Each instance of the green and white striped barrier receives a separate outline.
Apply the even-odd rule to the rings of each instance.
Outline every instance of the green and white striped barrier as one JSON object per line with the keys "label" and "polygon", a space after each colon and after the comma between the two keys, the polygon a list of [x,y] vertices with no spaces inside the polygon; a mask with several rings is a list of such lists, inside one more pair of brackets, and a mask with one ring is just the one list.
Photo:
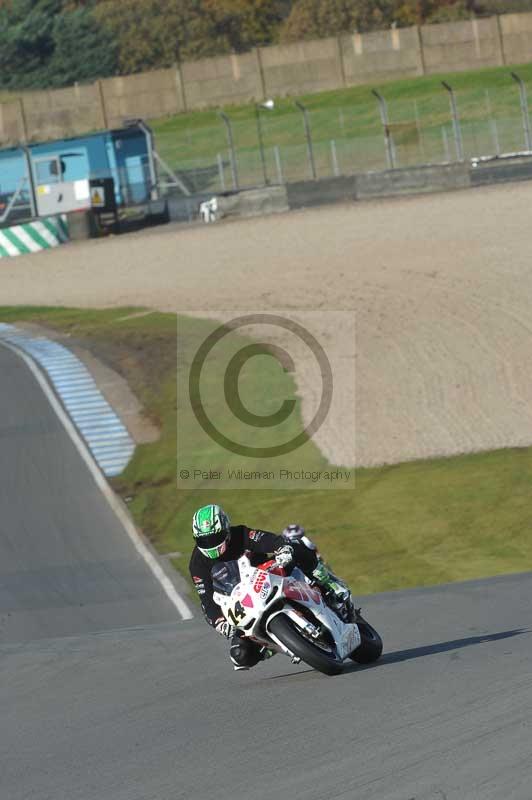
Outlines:
{"label": "green and white striped barrier", "polygon": [[69,240],[67,217],[63,214],[49,217],[18,225],[0,229],[0,258],[15,256],[32,253],[55,247]]}

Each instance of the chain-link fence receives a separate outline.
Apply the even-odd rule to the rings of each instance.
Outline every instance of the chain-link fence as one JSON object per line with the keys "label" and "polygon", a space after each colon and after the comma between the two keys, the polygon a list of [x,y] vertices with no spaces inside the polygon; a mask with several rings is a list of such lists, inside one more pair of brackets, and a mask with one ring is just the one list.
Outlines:
{"label": "chain-link fence", "polygon": [[387,99],[385,88],[368,96],[368,101],[356,105],[304,106],[295,102],[266,103],[255,107],[252,113],[244,109],[200,115],[178,125],[169,121],[155,126],[155,146],[160,159],[159,172],[162,186],[179,186],[188,193],[216,192],[378,170],[492,157],[513,153],[532,151],[531,132],[527,85],[516,76],[504,86],[454,90],[451,85],[440,83],[432,94],[415,97],[395,94]]}

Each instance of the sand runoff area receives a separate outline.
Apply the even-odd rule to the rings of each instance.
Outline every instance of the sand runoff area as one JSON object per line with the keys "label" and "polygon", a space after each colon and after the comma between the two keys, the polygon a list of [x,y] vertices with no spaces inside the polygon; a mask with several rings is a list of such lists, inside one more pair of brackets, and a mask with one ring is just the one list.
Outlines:
{"label": "sand runoff area", "polygon": [[[335,376],[335,415],[316,435],[317,444],[334,464],[372,465],[470,451],[532,444],[532,182],[427,196],[345,205],[192,228],[169,226],[111,239],[76,243],[35,255],[0,260],[0,304],[60,305],[99,308],[117,305],[141,305],[164,311],[193,312],[209,308],[212,317],[227,318],[227,311],[311,310],[327,317],[330,311],[350,311],[355,321],[356,341],[348,327],[338,330],[332,315],[324,330],[325,349],[333,362],[346,365],[344,384],[340,368]],[[319,388],[313,368],[303,357],[297,376],[306,419],[312,416]]]}

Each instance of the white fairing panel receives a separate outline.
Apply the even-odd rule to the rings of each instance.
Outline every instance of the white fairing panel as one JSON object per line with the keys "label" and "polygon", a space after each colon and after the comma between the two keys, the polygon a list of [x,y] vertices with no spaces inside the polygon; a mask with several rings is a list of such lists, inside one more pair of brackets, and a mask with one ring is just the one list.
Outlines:
{"label": "white fairing panel", "polygon": [[[267,641],[260,629],[261,621],[265,615],[271,619],[279,613],[285,614],[302,630],[309,626],[309,621],[301,611],[301,607],[307,607],[318,621],[329,630],[334,640],[339,658],[345,659],[359,646],[361,639],[357,624],[345,623],[326,605],[320,592],[308,583],[302,573],[298,570],[289,577],[282,577],[251,566],[248,558],[244,556],[238,560],[241,581],[233,589],[230,595],[214,592],[214,600],[221,608],[225,617],[247,635],[263,641]],[[268,607],[280,600],[284,600],[283,607],[267,613]],[[268,634],[284,652],[291,652],[271,634]]]}

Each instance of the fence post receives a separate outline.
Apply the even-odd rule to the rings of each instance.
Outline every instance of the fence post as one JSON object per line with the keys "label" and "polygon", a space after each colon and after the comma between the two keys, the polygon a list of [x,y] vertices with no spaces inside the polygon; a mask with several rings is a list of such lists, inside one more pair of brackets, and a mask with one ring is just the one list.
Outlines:
{"label": "fence post", "polygon": [[485,95],[486,107],[489,117],[489,122],[496,155],[499,156],[500,154],[500,143],[498,134],[498,130],[496,120],[493,116],[493,111],[490,96],[489,90],[487,87],[484,91]]}
{"label": "fence post", "polygon": [[330,140],[331,154],[333,168],[333,172],[336,177],[340,175],[340,173],[337,155],[336,144],[335,140]]}
{"label": "fence post", "polygon": [[304,121],[304,126],[307,143],[307,149],[312,178],[315,180],[317,176],[315,164],[310,126],[308,115],[308,110],[301,102],[296,100],[294,103],[298,109],[302,112]]}
{"label": "fence post", "polygon": [[525,140],[525,146],[528,151],[532,151],[532,141],[529,116],[527,94],[525,85],[522,79],[513,71],[510,76],[519,84],[520,102]]}
{"label": "fence post", "polygon": [[277,172],[279,184],[284,184],[284,178],[280,153],[279,147],[276,144],[273,149]]}
{"label": "fence post", "polygon": [[396,163],[395,150],[389,126],[388,112],[386,102],[384,98],[376,89],[371,89],[372,93],[376,98],[379,104],[381,120],[384,132],[385,147],[386,151],[388,167],[391,169],[395,169]]}
{"label": "fence post", "polygon": [[500,142],[498,134],[498,130],[496,120],[492,118],[490,121],[490,125],[492,130],[493,142],[494,140],[495,153],[498,157],[500,154]]}
{"label": "fence post", "polygon": [[345,122],[344,113],[342,108],[340,108],[339,111],[339,120],[341,135],[345,137]]}
{"label": "fence post", "polygon": [[450,106],[452,118],[453,128],[457,158],[460,162],[464,160],[463,146],[461,130],[456,101],[454,91],[450,85],[446,82],[442,81],[443,86],[449,94]]}
{"label": "fence post", "polygon": [[225,192],[226,188],[225,184],[224,169],[223,160],[222,156],[219,152],[217,155],[217,160],[219,175],[220,182],[222,191]]}
{"label": "fence post", "polygon": [[417,100],[414,100],[414,109],[419,149],[419,153],[424,161],[426,162],[426,155],[421,126],[418,105]]}
{"label": "fence post", "polygon": [[229,148],[230,156],[233,189],[238,191],[239,187],[238,178],[237,165],[231,123],[227,115],[222,111],[218,111],[218,114],[224,123],[226,130]]}
{"label": "fence post", "polygon": [[263,176],[263,185],[267,186],[269,182],[267,172],[264,148],[264,142],[260,112],[261,105],[255,103],[255,110],[257,134],[261,164]]}
{"label": "fence post", "polygon": [[449,144],[448,139],[447,132],[444,126],[441,127],[443,144],[445,156],[447,162],[450,162],[451,159],[450,156]]}

